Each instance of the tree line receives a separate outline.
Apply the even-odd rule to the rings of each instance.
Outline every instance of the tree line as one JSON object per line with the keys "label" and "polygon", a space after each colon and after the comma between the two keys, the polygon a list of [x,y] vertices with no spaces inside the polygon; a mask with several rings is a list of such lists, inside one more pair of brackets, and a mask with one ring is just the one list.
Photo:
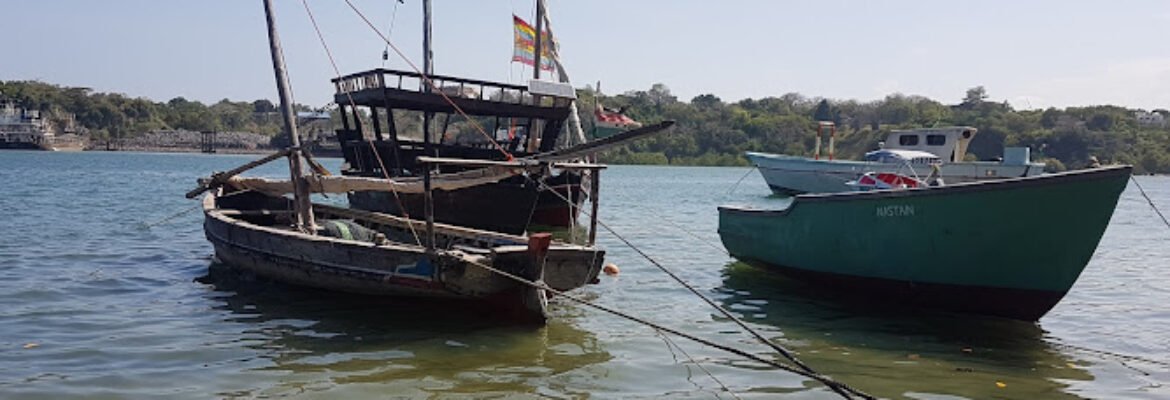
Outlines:
{"label": "tree line", "polygon": [[987,160],[1001,157],[1005,146],[1026,146],[1032,149],[1033,159],[1045,163],[1051,172],[1088,165],[1090,157],[1096,157],[1103,163],[1133,164],[1138,173],[1170,173],[1170,111],[1130,109],[1111,105],[1030,110],[1016,110],[1006,102],[990,101],[984,87],[970,88],[956,104],[946,104],[926,97],[894,93],[876,101],[839,100],[809,97],[794,92],[775,97],[727,102],[712,94],[703,94],[681,102],[664,84],[655,84],[650,89],[606,97],[589,88],[579,91],[582,111],[591,111],[594,104],[599,103],[608,108],[624,108],[627,115],[644,123],[670,119],[677,122],[671,133],[636,142],[606,154],[603,160],[613,163],[692,165],[749,165],[743,152],[752,151],[811,156],[814,152],[817,121],[833,121],[837,127],[837,154],[839,158],[858,159],[865,152],[875,149],[891,130],[958,125],[975,127],[979,130],[969,147],[968,160]]}
{"label": "tree line", "polygon": [[[39,110],[52,122],[63,123],[71,114],[80,132],[86,135],[94,142],[137,137],[148,132],[173,130],[250,132],[273,136],[282,131],[281,119],[276,107],[271,101],[262,99],[248,102],[225,99],[210,105],[178,96],[165,102],[157,102],[143,98],[135,98],[116,93],[103,93],[80,87],[65,87],[37,81],[0,81],[0,97],[7,99],[26,109]],[[311,111],[310,107],[296,104],[297,111]]]}
{"label": "tree line", "polygon": [[[656,84],[647,89],[607,97],[589,87],[578,90],[579,108],[586,131],[590,130],[594,105],[624,109],[627,115],[646,124],[671,118],[678,123],[669,133],[641,140],[605,154],[602,159],[608,163],[746,166],[745,150],[811,156],[814,150],[817,121],[833,121],[837,127],[837,153],[840,158],[857,159],[895,129],[957,125],[971,126],[980,130],[969,146],[968,158],[983,160],[1000,157],[1004,146],[1026,146],[1032,148],[1033,158],[1046,163],[1050,171],[1086,166],[1092,156],[1106,163],[1133,164],[1139,173],[1170,173],[1170,111],[1160,109],[1147,111],[1107,105],[1018,111],[1006,102],[991,101],[983,87],[970,88],[954,105],[923,97],[896,93],[874,101],[824,99],[789,93],[778,96],[727,102],[712,94],[697,95],[688,101],[680,100],[663,84]],[[97,142],[135,137],[147,132],[172,130],[253,132],[275,137],[282,129],[276,106],[268,100],[242,101],[223,100],[209,105],[179,97],[163,102],[34,81],[0,81],[0,95],[27,109],[40,110],[51,119],[73,115],[82,132]],[[335,106],[330,111],[335,129],[340,123]],[[1137,117],[1141,115],[1166,119],[1161,123]],[[297,111],[323,111],[298,104]]]}

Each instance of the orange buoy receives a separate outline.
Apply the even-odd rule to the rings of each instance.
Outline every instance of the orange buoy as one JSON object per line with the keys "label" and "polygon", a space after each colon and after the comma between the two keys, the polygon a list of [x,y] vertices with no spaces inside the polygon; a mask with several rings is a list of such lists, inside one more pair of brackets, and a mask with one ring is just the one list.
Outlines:
{"label": "orange buoy", "polygon": [[619,274],[620,272],[619,268],[613,263],[608,263],[603,266],[603,272],[607,275],[615,276]]}

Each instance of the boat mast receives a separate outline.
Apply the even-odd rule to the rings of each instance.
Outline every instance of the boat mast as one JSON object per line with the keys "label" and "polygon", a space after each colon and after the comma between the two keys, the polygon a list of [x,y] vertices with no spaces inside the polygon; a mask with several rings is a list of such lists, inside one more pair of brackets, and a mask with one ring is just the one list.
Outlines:
{"label": "boat mast", "polygon": [[[431,0],[423,0],[423,49],[424,53],[423,62],[423,73],[426,77],[420,81],[424,93],[431,93],[431,86],[428,81],[433,73],[431,41]],[[433,251],[435,246],[433,195],[431,185],[431,164],[424,164],[424,212],[426,220],[426,244],[428,251]],[[437,156],[432,150],[431,126],[434,114],[430,112],[424,112],[423,128],[424,154],[428,156]]]}
{"label": "boat mast", "polygon": [[540,0],[536,0],[536,12],[535,33],[534,56],[534,79],[540,80],[541,70],[541,62],[544,21],[544,2]]}
{"label": "boat mast", "polygon": [[[544,16],[545,11],[543,1],[536,0],[535,40],[534,48],[533,79],[539,81],[541,73],[541,56],[543,44]],[[530,152],[535,152],[537,147],[537,141],[540,135],[536,133],[542,131],[540,121],[529,124],[529,132],[527,132],[527,146],[526,150]],[[541,96],[532,94],[533,104],[539,106],[541,102]]]}
{"label": "boat mast", "polygon": [[290,140],[290,145],[293,150],[289,154],[291,180],[294,188],[294,208],[296,212],[296,227],[303,232],[314,232],[316,227],[313,215],[307,186],[304,180],[300,143],[294,118],[293,104],[291,100],[287,72],[277,31],[273,7],[271,0],[263,0],[265,10],[270,50],[277,86],[284,126]]}
{"label": "boat mast", "polygon": [[[569,126],[575,136],[577,143],[585,143],[587,140],[584,135],[580,120],[577,102],[570,102]],[[550,52],[553,64],[556,69],[559,82],[569,84],[570,80],[568,75],[563,65],[560,60],[556,48],[552,48]],[[544,0],[537,0],[542,15],[537,24],[544,23],[551,25],[551,18]],[[550,32],[550,45],[555,45],[554,38],[551,37],[551,26],[543,27],[543,29]],[[566,147],[572,146],[574,137],[569,135],[565,143]]]}

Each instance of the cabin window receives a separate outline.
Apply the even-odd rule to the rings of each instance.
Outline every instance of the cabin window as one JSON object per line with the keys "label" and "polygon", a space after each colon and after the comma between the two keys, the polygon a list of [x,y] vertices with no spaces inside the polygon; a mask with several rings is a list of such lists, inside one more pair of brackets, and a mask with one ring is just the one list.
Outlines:
{"label": "cabin window", "polygon": [[935,146],[943,146],[946,142],[946,138],[944,135],[936,134],[930,134],[932,135],[927,135],[926,140],[928,145]]}
{"label": "cabin window", "polygon": [[902,146],[917,146],[919,143],[919,139],[918,135],[901,135],[899,138],[899,144]]}

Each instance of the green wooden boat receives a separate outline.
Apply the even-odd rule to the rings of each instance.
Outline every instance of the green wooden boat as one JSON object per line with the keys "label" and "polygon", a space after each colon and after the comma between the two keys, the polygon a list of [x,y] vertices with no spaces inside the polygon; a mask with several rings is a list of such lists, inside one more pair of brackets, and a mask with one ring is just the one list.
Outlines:
{"label": "green wooden boat", "polygon": [[788,208],[781,210],[763,210],[735,207],[719,207],[719,231],[723,244],[734,257],[750,264],[774,268],[792,277],[875,298],[894,299],[924,306],[1036,321],[1058,303],[1076,281],[1096,249],[1131,174],[1131,166],[1118,166],[1031,177],[915,189],[807,195],[796,196]]}

